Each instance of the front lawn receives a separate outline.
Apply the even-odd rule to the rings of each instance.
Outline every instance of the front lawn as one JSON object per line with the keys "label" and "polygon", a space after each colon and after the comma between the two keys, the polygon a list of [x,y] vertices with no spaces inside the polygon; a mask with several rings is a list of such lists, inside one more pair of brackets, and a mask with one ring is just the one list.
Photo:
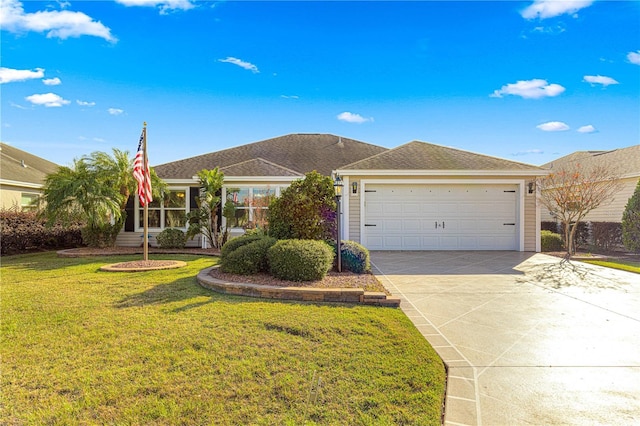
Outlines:
{"label": "front lawn", "polygon": [[583,262],[606,267],[632,272],[640,274],[640,262],[622,260],[610,259],[605,260],[583,260]]}
{"label": "front lawn", "polygon": [[[101,265],[141,258],[137,256],[62,259],[51,253],[2,257],[0,299],[2,320],[0,354],[2,358],[0,424],[292,424],[439,424],[445,377],[443,365],[431,347],[399,309],[343,305],[321,305],[279,302],[220,295],[199,287],[195,279],[196,272],[215,263],[217,258],[173,255],[154,255],[150,258],[187,260],[186,268],[138,273],[113,273],[97,271]],[[308,402],[313,373],[322,382],[317,402]]]}

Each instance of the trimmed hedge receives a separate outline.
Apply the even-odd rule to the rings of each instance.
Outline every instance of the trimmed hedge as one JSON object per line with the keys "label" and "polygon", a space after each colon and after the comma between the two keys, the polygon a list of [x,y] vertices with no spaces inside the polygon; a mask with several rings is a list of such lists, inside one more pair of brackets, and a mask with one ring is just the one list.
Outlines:
{"label": "trimmed hedge", "polygon": [[261,237],[260,239],[241,246],[226,255],[224,259],[221,258],[221,269],[225,272],[243,275],[249,275],[261,272],[267,272],[269,269],[269,260],[267,255],[268,249],[276,243],[276,239],[269,237]]}
{"label": "trimmed hedge", "polygon": [[334,258],[334,254],[329,245],[324,242],[315,240],[291,240],[281,240],[274,244],[268,251],[268,257],[271,274],[275,277],[285,280],[296,281],[308,281],[319,280],[323,278],[332,266]]}
{"label": "trimmed hedge", "polygon": [[186,244],[187,238],[185,232],[179,229],[173,228],[166,228],[156,236],[156,240],[160,248],[184,248]]}
{"label": "trimmed hedge", "polygon": [[[360,274],[370,271],[370,252],[363,246],[355,241],[347,240],[341,241],[341,265],[342,271],[349,271]],[[337,253],[337,248],[335,244],[333,245],[334,253]]]}
{"label": "trimmed hedge", "polygon": [[65,226],[57,224],[48,228],[44,219],[38,218],[35,212],[25,212],[10,210],[0,210],[0,250],[2,255],[23,253],[32,250],[46,250],[72,248],[82,246],[81,224],[73,224]]}
{"label": "trimmed hedge", "polygon": [[243,235],[232,239],[225,243],[221,249],[221,255],[220,257],[222,261],[226,256],[240,247],[252,243],[264,237],[260,235]]}
{"label": "trimmed hedge", "polygon": [[563,244],[562,243],[562,235],[546,230],[541,230],[541,252],[547,252],[562,251]]}

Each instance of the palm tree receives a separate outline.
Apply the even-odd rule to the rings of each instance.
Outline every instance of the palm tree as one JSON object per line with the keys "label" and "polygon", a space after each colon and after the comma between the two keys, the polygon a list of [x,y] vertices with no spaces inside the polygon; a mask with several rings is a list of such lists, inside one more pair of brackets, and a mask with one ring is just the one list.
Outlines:
{"label": "palm tree", "polygon": [[[68,223],[80,220],[87,224],[83,232],[83,238],[86,244],[94,246],[114,245],[116,236],[120,232],[126,218],[126,206],[130,195],[136,192],[137,183],[133,177],[133,158],[129,158],[129,153],[113,148],[113,156],[103,152],[95,152],[78,160],[74,160],[73,167],[59,167],[58,171],[47,176],[42,197],[42,213],[50,224],[57,222]],[[160,180],[152,169],[151,175],[154,197],[161,197],[166,189],[166,184]]]}

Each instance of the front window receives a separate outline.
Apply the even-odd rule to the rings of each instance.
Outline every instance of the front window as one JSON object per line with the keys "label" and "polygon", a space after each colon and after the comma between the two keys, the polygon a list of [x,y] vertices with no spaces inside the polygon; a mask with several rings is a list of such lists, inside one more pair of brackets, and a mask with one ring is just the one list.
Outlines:
{"label": "front window", "polygon": [[[148,204],[148,228],[186,228],[186,215],[187,203],[186,190],[182,189],[180,190],[172,190],[168,191],[163,200],[155,200]],[[144,228],[144,209],[139,209],[139,227]]]}
{"label": "front window", "polygon": [[36,209],[36,205],[35,204],[39,197],[39,195],[35,193],[21,193],[21,210],[24,211],[32,211]]}
{"label": "front window", "polygon": [[235,208],[234,211],[230,212],[225,218],[229,222],[229,227],[236,228],[251,229],[256,227],[263,228],[267,225],[267,212],[269,204],[273,198],[277,196],[280,188],[260,187],[228,187],[226,190],[226,200],[232,202]]}

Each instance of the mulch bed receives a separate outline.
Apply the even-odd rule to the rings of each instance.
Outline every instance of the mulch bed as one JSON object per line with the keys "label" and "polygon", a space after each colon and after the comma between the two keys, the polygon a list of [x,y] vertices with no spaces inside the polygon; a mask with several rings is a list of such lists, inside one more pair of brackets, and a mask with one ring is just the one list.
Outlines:
{"label": "mulch bed", "polygon": [[246,276],[221,272],[220,268],[213,268],[210,273],[213,278],[224,281],[256,284],[283,287],[301,287],[324,288],[361,288],[367,291],[383,292],[389,295],[390,294],[373,274],[369,273],[357,274],[350,272],[341,272],[329,271],[322,280],[301,282],[281,280],[264,273]]}

